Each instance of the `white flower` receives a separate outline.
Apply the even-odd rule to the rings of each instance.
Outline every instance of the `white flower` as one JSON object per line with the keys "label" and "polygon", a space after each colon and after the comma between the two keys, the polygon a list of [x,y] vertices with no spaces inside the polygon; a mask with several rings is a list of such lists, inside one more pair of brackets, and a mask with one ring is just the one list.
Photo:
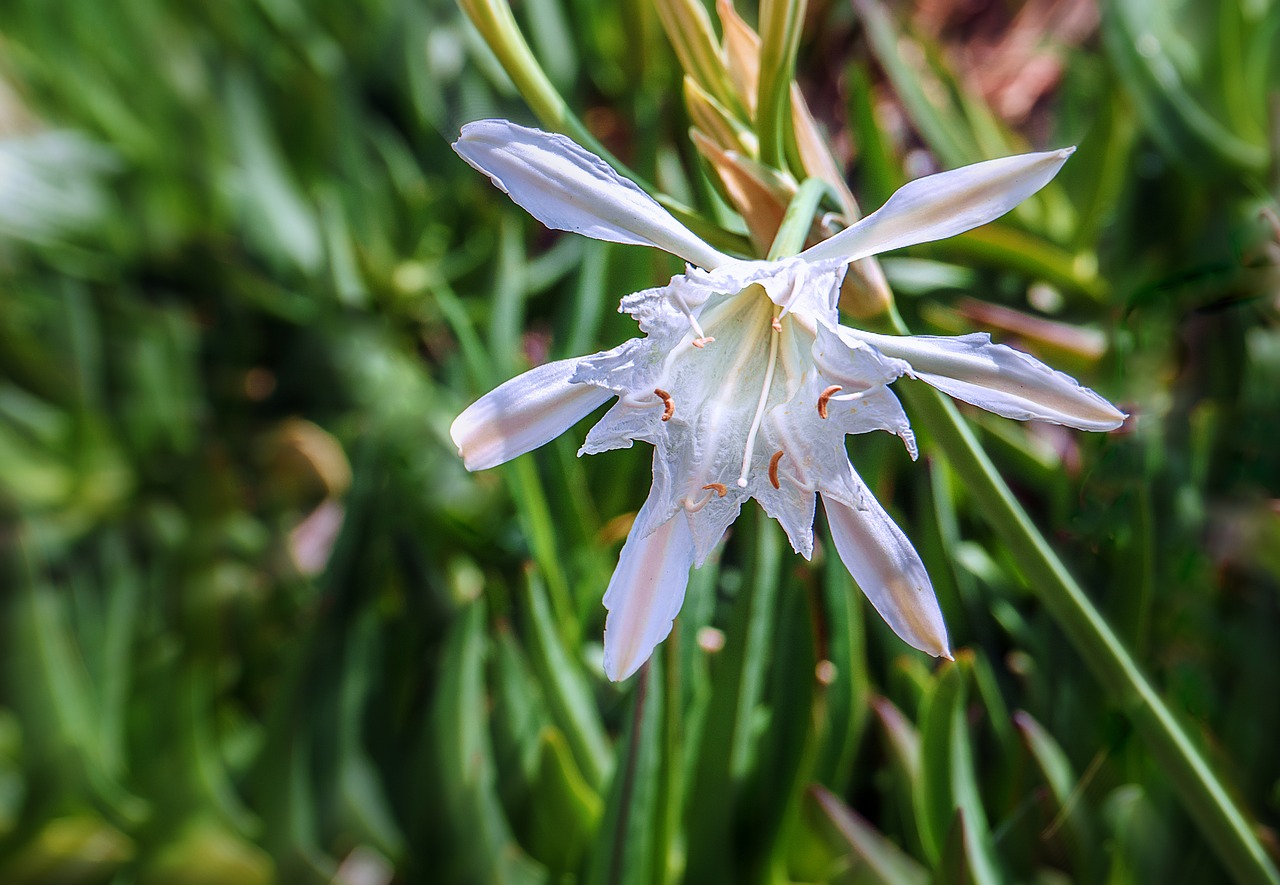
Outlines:
{"label": "white flower", "polygon": [[635,519],[606,593],[605,672],[614,681],[630,676],[668,634],[682,603],[690,566],[701,565],[750,497],[781,523],[797,553],[812,555],[815,494],[820,494],[839,556],[872,604],[904,641],[935,656],[950,656],[945,626],[926,571],[914,548],[852,468],[845,449],[845,435],[884,429],[901,437],[914,458],[917,450],[906,415],[888,385],[902,375],[918,378],[959,399],[1011,418],[1044,420],[1088,430],[1114,430],[1126,416],[1096,394],[1031,357],[977,334],[955,337],[875,335],[840,325],[836,302],[848,262],[891,249],[952,236],[999,217],[1052,179],[1072,149],[997,159],[914,181],[897,191],[879,211],[797,256],[775,261],[736,260],[710,247],[611,167],[567,138],[497,120],[466,124],[454,150],[547,226],[614,242],[657,246],[691,262],[670,284],[627,296],[621,303],[645,334],[607,352],[542,365],[500,386],[464,411],[450,429],[468,470],[490,468],[548,442],[611,398],[617,401],[588,434],[580,453],[594,453],[646,441],[654,447],[652,491]]}

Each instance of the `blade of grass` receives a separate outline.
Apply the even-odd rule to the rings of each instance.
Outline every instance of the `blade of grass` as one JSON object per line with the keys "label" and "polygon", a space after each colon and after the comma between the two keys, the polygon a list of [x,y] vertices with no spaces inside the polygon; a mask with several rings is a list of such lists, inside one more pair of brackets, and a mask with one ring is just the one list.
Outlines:
{"label": "blade of grass", "polygon": [[[1157,758],[1188,811],[1224,864],[1241,883],[1280,883],[1280,875],[1245,817],[1188,734],[1021,507],[955,407],[938,392],[910,384],[903,391],[915,414],[940,446],[974,498],[981,503],[980,511],[1004,539],[1030,584],[1091,670],[1137,727],[1153,755]],[[900,334],[910,334],[900,318],[893,316],[895,330]]]}

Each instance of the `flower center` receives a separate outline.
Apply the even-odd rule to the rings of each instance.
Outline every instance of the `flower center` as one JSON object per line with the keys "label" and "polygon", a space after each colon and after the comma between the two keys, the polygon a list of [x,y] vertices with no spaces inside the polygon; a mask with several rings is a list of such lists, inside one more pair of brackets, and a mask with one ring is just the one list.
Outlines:
{"label": "flower center", "polygon": [[[751,284],[741,291],[712,298],[697,317],[703,327],[692,330],[666,354],[660,380],[662,392],[674,398],[678,435],[691,434],[686,443],[671,441],[693,457],[685,466],[686,491],[680,502],[689,513],[697,512],[724,495],[731,485],[746,490],[754,473],[768,470],[769,484],[779,489],[781,451],[757,452],[768,435],[766,418],[770,411],[798,392],[808,367],[813,336],[803,316],[789,312],[793,297],[780,306],[770,299],[761,285]],[[646,395],[649,409],[666,397]]]}

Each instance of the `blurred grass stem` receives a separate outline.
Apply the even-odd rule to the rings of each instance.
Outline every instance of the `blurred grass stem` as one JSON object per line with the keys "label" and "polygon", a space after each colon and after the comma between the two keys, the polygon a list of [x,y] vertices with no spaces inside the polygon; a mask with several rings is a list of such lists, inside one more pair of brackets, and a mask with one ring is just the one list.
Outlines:
{"label": "blurred grass stem", "polygon": [[[1033,590],[1038,595],[1086,663],[1137,728],[1152,753],[1159,760],[1185,807],[1238,883],[1279,883],[1280,875],[1246,819],[1195,744],[1077,582],[1073,578],[1024,511],[954,405],[938,393],[922,385],[906,385],[903,392],[922,426],[926,427],[970,492],[979,500],[986,518],[1005,540]],[[910,334],[895,309],[889,315],[895,333]]]}
{"label": "blurred grass stem", "polygon": [[634,702],[634,714],[631,721],[632,731],[625,764],[620,774],[624,778],[610,866],[609,881],[612,885],[623,882],[623,866],[625,849],[628,844],[627,836],[639,756],[642,739],[642,732],[651,667],[651,662],[645,662],[639,671]]}

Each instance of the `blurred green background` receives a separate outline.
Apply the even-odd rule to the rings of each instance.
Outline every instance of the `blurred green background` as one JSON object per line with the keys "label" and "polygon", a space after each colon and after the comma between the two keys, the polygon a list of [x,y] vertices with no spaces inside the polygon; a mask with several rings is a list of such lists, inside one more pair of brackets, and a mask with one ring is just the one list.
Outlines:
{"label": "blurred green background", "polygon": [[[492,114],[532,122],[489,50],[445,0],[5,1],[0,26],[0,883],[873,882],[1211,882],[1225,874],[1150,754],[1062,636],[917,421],[926,457],[914,465],[887,434],[850,440],[853,460],[924,555],[946,615],[958,663],[940,666],[899,642],[865,603],[835,556],[793,559],[778,528],[750,507],[715,560],[694,574],[682,616],[645,676],[614,686],[601,675],[602,594],[626,529],[648,486],[648,448],[575,459],[582,430],[496,471],[467,475],[446,435],[450,421],[473,398],[533,363],[611,346],[635,333],[615,301],[680,269],[668,255],[548,233],[448,150],[461,122]],[[1280,806],[1280,223],[1275,219],[1280,131],[1280,5],[1273,0],[949,2],[811,2],[797,76],[864,206],[874,207],[909,177],[1023,149],[1077,143],[1080,149],[1043,199],[981,232],[884,258],[902,312],[918,332],[989,330],[1076,375],[1135,415],[1121,432],[1101,437],[971,414],[981,438],[1025,506],[1178,713],[1274,853]],[[649,0],[524,0],[515,12],[546,71],[593,132],[627,163],[685,202],[724,213],[687,139],[678,67]]]}

